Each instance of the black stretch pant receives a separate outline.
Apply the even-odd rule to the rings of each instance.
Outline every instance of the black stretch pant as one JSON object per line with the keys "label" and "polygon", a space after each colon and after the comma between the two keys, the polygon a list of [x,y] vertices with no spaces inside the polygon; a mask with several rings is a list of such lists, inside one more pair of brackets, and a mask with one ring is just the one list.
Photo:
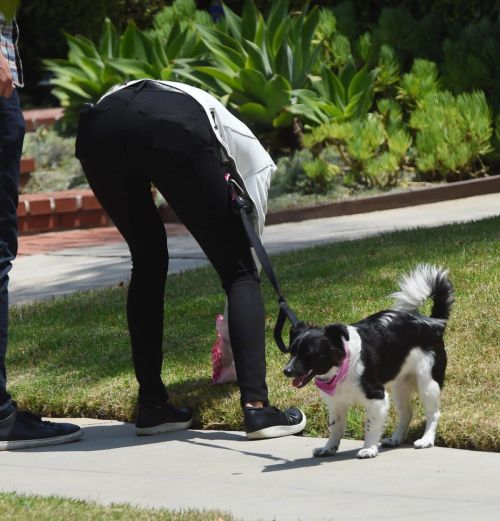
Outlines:
{"label": "black stretch pant", "polygon": [[164,292],[169,259],[165,229],[151,195],[150,183],[155,185],[200,245],[219,275],[228,299],[229,330],[242,402],[257,400],[267,401],[264,324],[264,310],[257,271],[240,217],[232,212],[230,198],[219,154],[218,143],[203,108],[191,97],[182,93],[151,89],[143,82],[111,94],[94,107],[86,107],[81,111],[76,147],[76,151],[92,189],[129,246],[132,258],[132,272],[127,303],[127,313],[135,371],[139,384],[139,401],[150,402],[168,398],[161,378]]}

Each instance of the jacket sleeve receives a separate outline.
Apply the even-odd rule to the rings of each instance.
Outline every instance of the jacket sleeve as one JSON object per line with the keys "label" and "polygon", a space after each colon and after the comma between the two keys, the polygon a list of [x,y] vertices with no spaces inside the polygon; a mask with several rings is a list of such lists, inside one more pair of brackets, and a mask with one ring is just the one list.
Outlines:
{"label": "jacket sleeve", "polygon": [[260,236],[262,237],[267,209],[267,205],[268,193],[272,176],[276,169],[276,166],[267,152],[262,146],[257,138],[253,136],[243,135],[230,129],[228,132],[228,143],[236,163],[239,173],[245,184],[246,189],[254,204],[256,211],[253,217],[255,227]]}

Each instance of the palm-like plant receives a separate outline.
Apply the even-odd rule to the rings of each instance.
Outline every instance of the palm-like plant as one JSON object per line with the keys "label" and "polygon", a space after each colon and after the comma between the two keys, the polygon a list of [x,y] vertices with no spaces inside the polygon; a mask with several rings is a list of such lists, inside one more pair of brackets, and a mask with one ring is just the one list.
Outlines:
{"label": "palm-like plant", "polygon": [[145,78],[167,79],[178,77],[179,73],[190,61],[190,57],[196,43],[187,30],[181,30],[178,23],[174,25],[167,41],[163,41],[158,35],[149,35],[137,29],[134,23],[130,22],[124,32],[120,36],[110,20],[105,20],[102,36],[97,44],[82,36],[65,35],[69,50],[67,59],[45,60],[45,65],[54,75],[50,83],[55,86],[52,92],[60,101],[65,110],[65,120],[71,124],[75,122],[81,106],[86,102],[95,102],[112,86],[127,80]]}
{"label": "palm-like plant", "polygon": [[[197,82],[210,88],[229,105],[235,107],[246,120],[267,127],[289,126],[295,116],[287,109],[293,104],[292,90],[302,88],[310,84],[310,74],[317,62],[320,50],[319,45],[313,39],[319,19],[319,11],[316,6],[308,12],[300,13],[289,13],[287,0],[278,0],[274,4],[266,20],[255,6],[253,0],[246,0],[241,17],[224,5],[225,18],[215,29],[197,24],[196,29],[210,52],[213,65],[196,67],[193,77]],[[215,81],[215,86],[213,81],[207,82],[207,77]]]}
{"label": "palm-like plant", "polygon": [[376,69],[369,71],[366,65],[358,70],[351,59],[348,64],[337,74],[327,67],[323,67],[321,76],[313,78],[313,89],[299,89],[292,91],[298,102],[289,109],[290,113],[305,117],[311,124],[321,124],[333,120],[340,122],[363,117],[369,110],[373,103],[374,93],[374,84],[377,73]]}

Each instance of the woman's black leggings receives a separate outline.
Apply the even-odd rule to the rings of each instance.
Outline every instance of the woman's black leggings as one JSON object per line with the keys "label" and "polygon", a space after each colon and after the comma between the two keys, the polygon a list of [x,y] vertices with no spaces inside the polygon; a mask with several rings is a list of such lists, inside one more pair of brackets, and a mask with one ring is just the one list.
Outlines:
{"label": "woman's black leggings", "polygon": [[135,370],[139,385],[139,400],[145,404],[168,398],[161,376],[164,304],[164,292],[169,259],[165,229],[151,195],[151,182],[155,185],[200,245],[219,275],[228,299],[229,330],[242,402],[261,400],[267,403],[264,319],[264,310],[258,275],[240,217],[232,212],[230,197],[219,154],[218,143],[204,110],[191,96],[178,92],[153,89],[144,81],[109,95],[94,107],[84,107],[80,116],[76,152],[93,191],[128,244],[132,259],[132,271],[127,303],[127,315]]}

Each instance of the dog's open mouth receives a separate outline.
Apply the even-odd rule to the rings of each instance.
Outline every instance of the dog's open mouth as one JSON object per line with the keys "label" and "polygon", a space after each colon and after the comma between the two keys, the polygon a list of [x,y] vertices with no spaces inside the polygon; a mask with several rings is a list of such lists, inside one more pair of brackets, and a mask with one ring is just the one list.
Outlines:
{"label": "dog's open mouth", "polygon": [[300,388],[304,386],[312,379],[314,375],[314,371],[312,369],[300,376],[294,377],[292,381],[292,385],[297,388]]}

